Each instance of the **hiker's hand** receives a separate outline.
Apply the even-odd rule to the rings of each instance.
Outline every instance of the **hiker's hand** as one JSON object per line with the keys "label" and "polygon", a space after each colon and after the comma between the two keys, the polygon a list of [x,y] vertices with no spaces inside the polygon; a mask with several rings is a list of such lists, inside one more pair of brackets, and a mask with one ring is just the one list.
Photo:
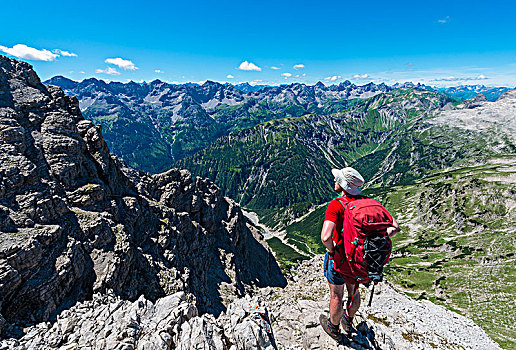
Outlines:
{"label": "hiker's hand", "polygon": [[331,251],[328,249],[327,250],[327,251],[331,259],[334,259],[335,251],[335,249]]}
{"label": "hiker's hand", "polygon": [[392,237],[401,230],[399,225],[395,219],[393,219],[393,226],[387,228],[387,233],[389,237]]}

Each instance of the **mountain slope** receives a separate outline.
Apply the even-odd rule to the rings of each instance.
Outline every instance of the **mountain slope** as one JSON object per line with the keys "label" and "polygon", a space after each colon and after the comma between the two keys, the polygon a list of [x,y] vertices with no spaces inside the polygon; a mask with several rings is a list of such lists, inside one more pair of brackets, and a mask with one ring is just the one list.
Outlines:
{"label": "mountain slope", "polygon": [[415,185],[397,186],[380,196],[405,228],[395,239],[396,253],[388,269],[391,281],[403,287],[411,296],[426,298],[467,315],[480,325],[505,348],[510,348],[516,344],[516,334],[512,326],[516,320],[514,316],[514,277],[516,273],[514,258],[516,251],[516,203],[514,199],[516,192],[516,155],[487,159],[485,164],[448,171],[416,181]]}
{"label": "mountain slope", "polygon": [[207,81],[202,85],[193,84],[175,85],[156,80],[149,83],[139,84],[132,82],[125,84],[116,82],[106,83],[93,78],[78,82],[62,77],[55,77],[45,82],[62,87],[69,94],[77,97],[84,116],[103,127],[104,136],[111,150],[133,167],[153,173],[169,169],[172,163],[207,147],[219,137],[234,131],[238,131],[269,120],[312,113],[326,113],[327,104],[334,102],[331,106],[333,112],[341,110],[343,100],[368,97],[391,90],[389,86],[371,84],[357,86],[347,81],[341,84],[327,87],[322,83],[311,86],[298,83],[276,87],[264,87],[258,90]]}
{"label": "mountain slope", "polygon": [[[396,147],[401,149],[400,142],[405,142],[406,135],[421,118],[450,102],[443,95],[417,90],[398,90],[385,94],[381,94],[369,99],[355,102],[343,112],[330,115],[307,115],[296,118],[285,118],[264,123],[252,128],[223,137],[211,146],[177,163],[181,166],[187,168],[197,175],[210,178],[241,204],[252,209],[265,209],[285,207],[303,202],[322,203],[332,196],[331,185],[332,181],[331,168],[353,164],[365,157],[377,157],[373,167],[375,172],[383,159],[377,155],[388,155]],[[415,175],[405,171],[397,181],[412,179]],[[380,183],[388,182],[388,171],[393,169],[387,169],[382,173],[386,178],[376,180]],[[403,154],[398,163],[405,162],[407,154]]]}
{"label": "mountain slope", "polygon": [[76,98],[66,96],[60,88],[42,85],[30,65],[0,56],[0,287],[0,334],[19,336],[26,325],[55,319],[58,313],[79,301],[91,298],[93,293],[111,290],[122,298],[133,300],[143,295],[152,300],[181,290],[194,294],[199,311],[220,314],[232,299],[250,292],[257,286],[284,286],[286,282],[271,252],[256,228],[246,220],[237,204],[224,196],[216,185],[206,179],[193,179],[188,171],[175,169],[151,176],[127,167],[121,160],[110,154],[100,128],[81,116]]}

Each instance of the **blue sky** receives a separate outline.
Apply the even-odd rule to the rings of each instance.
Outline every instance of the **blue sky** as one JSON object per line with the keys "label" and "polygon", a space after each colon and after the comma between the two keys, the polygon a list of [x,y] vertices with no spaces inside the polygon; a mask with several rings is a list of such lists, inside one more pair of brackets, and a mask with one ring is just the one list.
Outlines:
{"label": "blue sky", "polygon": [[484,84],[490,86],[516,86],[516,2],[503,0],[493,1],[347,1],[122,1],[92,1],[87,2],[71,1],[31,1],[9,2],[2,4],[3,15],[0,24],[0,53],[22,59],[32,64],[43,80],[60,74],[78,81],[90,77],[120,81],[150,81],[156,79],[172,82],[197,82],[208,80],[237,83],[274,84],[301,82],[312,84],[317,82],[338,83],[347,79],[359,84],[374,82],[392,83],[410,81],[436,85]]}

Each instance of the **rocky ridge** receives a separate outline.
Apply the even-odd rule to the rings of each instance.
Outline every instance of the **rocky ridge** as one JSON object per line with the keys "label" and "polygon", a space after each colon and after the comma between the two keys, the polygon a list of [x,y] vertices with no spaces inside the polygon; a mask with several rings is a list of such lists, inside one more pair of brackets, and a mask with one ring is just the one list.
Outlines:
{"label": "rocky ridge", "polygon": [[[337,344],[319,326],[318,316],[322,312],[328,313],[329,294],[327,284],[320,270],[324,256],[317,256],[300,264],[297,275],[286,288],[266,288],[261,290],[260,296],[241,298],[230,304],[226,312],[216,318],[208,314],[200,316],[186,294],[181,292],[159,299],[154,304],[143,297],[134,302],[123,301],[111,294],[103,295],[96,294],[91,301],[83,302],[62,313],[55,324],[42,323],[28,329],[27,335],[19,340],[6,340],[0,343],[0,349],[70,349],[81,347],[96,349],[258,349],[389,349],[500,349],[477,325],[470,320],[427,301],[416,301],[398,292],[387,283],[378,284],[371,309],[363,305],[355,321],[352,342]],[[361,292],[364,300],[369,295],[364,287]]]}
{"label": "rocky ridge", "polygon": [[265,121],[310,113],[329,113],[327,109],[341,109],[345,107],[333,105],[336,101],[373,96],[392,89],[384,84],[367,84],[360,87],[347,81],[338,85],[326,86],[321,83],[311,86],[298,83],[273,87],[268,86],[258,90],[252,89],[241,90],[233,85],[208,81],[201,85],[193,84],[175,85],[156,80],[149,83],[138,84],[133,82],[126,83],[112,82],[108,83],[92,78],[78,82],[62,77],[54,77],[44,83],[64,88],[67,94],[75,96],[79,99],[80,107],[85,118],[103,126],[105,140],[113,153],[121,157],[130,165],[138,169],[155,173],[169,168],[174,162],[192,154],[208,146],[221,136],[250,127]]}
{"label": "rocky ridge", "polygon": [[[332,100],[355,98],[367,98],[383,92],[387,92],[394,89],[384,84],[377,84],[371,83],[359,86],[347,81],[334,85],[327,86],[320,82],[314,85],[308,85],[300,83],[287,84],[278,86],[260,86],[256,88],[248,84],[233,85],[207,81],[201,85],[195,84],[171,84],[157,80],[147,83],[140,84],[133,82],[126,83],[112,82],[108,83],[94,78],[87,79],[77,82],[61,76],[56,76],[44,82],[44,84],[59,86],[68,94],[79,97],[81,110],[86,110],[96,102],[105,99],[109,96],[116,98],[125,103],[133,101],[141,103],[151,103],[163,106],[173,106],[179,103],[193,103],[201,106],[208,112],[220,105],[234,105],[250,99],[257,101],[282,102],[290,101],[297,104],[322,103]],[[396,88],[423,88],[423,85],[405,85],[396,85]],[[185,100],[186,96],[191,97]]]}
{"label": "rocky ridge", "polygon": [[102,128],[82,118],[77,98],[66,96],[60,88],[43,85],[30,65],[0,56],[0,330],[3,336],[21,334],[21,327],[43,321],[54,320],[57,314],[82,300],[90,299],[94,293],[102,293],[110,290],[123,299],[135,300],[143,294],[150,301],[182,290],[196,297],[191,300],[201,313],[210,312],[216,315],[223,311],[232,299],[250,292],[256,286],[283,286],[286,282],[278,267],[272,254],[256,228],[244,218],[239,206],[229,198],[225,198],[217,186],[205,179],[193,179],[188,171],[175,169],[151,176],[125,166],[124,162],[111,154],[102,136]]}
{"label": "rocky ridge", "polygon": [[[487,134],[495,139],[503,146],[503,139],[507,139],[516,144],[516,89],[506,91],[494,102],[489,102],[484,95],[477,95],[474,99],[467,100],[456,109],[444,111],[436,118],[430,121],[433,124],[447,125],[459,128],[464,130]],[[508,151],[514,152],[516,148]]]}

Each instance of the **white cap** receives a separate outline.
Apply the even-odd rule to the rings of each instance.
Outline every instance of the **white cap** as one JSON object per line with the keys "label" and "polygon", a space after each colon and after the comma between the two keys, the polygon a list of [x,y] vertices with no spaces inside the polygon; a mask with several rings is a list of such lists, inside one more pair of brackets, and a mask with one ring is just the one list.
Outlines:
{"label": "white cap", "polygon": [[357,195],[361,193],[360,187],[364,184],[365,180],[359,172],[353,168],[349,167],[341,169],[332,169],[332,173],[337,181],[344,191],[352,195]]}

